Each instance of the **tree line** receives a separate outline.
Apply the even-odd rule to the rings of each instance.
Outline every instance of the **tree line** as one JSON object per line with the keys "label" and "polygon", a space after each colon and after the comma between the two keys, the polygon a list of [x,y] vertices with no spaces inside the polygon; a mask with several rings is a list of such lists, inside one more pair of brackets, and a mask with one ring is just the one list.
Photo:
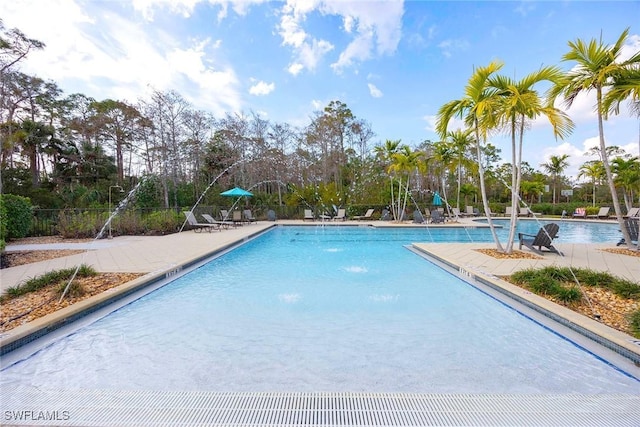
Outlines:
{"label": "tree line", "polygon": [[[39,208],[104,207],[114,185],[129,189],[144,180],[136,204],[146,207],[180,208],[192,205],[214,181],[217,190],[237,186],[250,189],[270,204],[312,206],[389,205],[395,218],[401,218],[406,209],[429,203],[435,190],[447,197],[449,204],[459,208],[470,203],[488,213],[493,202],[517,206],[521,201],[558,203],[562,188],[575,188],[572,200],[594,205],[611,202],[618,217],[640,194],[640,160],[604,143],[604,122],[629,100],[632,115],[640,114],[640,51],[624,61],[619,56],[629,33],[626,29],[612,46],[598,40],[569,42],[569,51],[561,60],[574,66],[568,73],[555,66],[542,67],[519,80],[497,74],[503,63],[494,62],[474,70],[465,89],[465,97],[443,105],[438,114],[438,141],[426,140],[412,148],[398,140],[377,141],[370,123],[354,114],[345,103],[337,99],[310,116],[308,125],[299,127],[267,120],[254,112],[230,112],[219,118],[193,106],[174,90],[156,91],[134,102],[109,99],[97,100],[80,93],[65,95],[55,82],[20,72],[20,63],[33,51],[46,48],[43,42],[29,38],[18,29],[7,29],[0,20],[0,192],[29,197]],[[573,129],[571,118],[553,104],[560,99],[568,106],[582,92],[596,93],[600,143],[590,154],[595,158],[580,167],[580,176],[589,182],[577,187],[563,174],[568,165],[566,156],[554,156],[544,165],[530,165],[521,157],[529,124],[538,117],[546,117],[556,138],[565,138]],[[501,151],[489,142],[492,135],[506,132],[511,136],[510,163],[500,163]],[[224,203],[214,190],[205,196],[204,203]],[[465,129],[449,129],[453,117],[464,118]],[[538,87],[546,84],[552,88],[542,95]]]}

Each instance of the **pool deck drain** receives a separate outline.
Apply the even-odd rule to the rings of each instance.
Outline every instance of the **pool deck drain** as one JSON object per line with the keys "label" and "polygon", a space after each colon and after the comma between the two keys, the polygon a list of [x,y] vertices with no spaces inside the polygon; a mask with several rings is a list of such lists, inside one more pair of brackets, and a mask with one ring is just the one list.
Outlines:
{"label": "pool deck drain", "polygon": [[4,425],[101,426],[212,426],[548,426],[586,426],[637,427],[640,422],[640,397],[625,395],[582,395],[576,394],[540,395],[367,393],[245,393],[134,391],[95,391],[87,390],[63,391],[19,391],[6,397],[1,404]]}

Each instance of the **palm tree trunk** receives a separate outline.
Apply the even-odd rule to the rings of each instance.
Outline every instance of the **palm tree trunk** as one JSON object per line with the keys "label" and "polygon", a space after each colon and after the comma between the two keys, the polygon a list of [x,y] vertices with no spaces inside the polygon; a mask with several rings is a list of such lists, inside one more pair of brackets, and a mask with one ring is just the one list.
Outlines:
{"label": "palm tree trunk", "polygon": [[478,163],[479,169],[480,188],[481,192],[482,200],[484,209],[487,214],[487,219],[490,230],[498,251],[505,252],[498,237],[490,213],[486,188],[484,177],[484,169],[482,165],[482,152],[481,147],[477,119],[475,122],[476,146],[476,155]]}
{"label": "palm tree trunk", "polygon": [[396,217],[395,212],[395,208],[394,191],[393,176],[390,176],[390,182],[391,200],[390,209],[391,207],[391,213],[395,221]]}
{"label": "palm tree trunk", "polygon": [[512,161],[511,197],[511,202],[512,210],[510,220],[509,234],[505,249],[505,253],[510,254],[513,250],[513,244],[515,237],[515,233],[517,225],[518,213],[519,184],[518,179],[519,164],[518,163],[518,154],[516,151],[516,124],[514,119],[511,124]]}
{"label": "palm tree trunk", "polygon": [[456,206],[459,210],[460,208],[460,204],[461,184],[461,163],[460,158],[458,162],[457,187],[457,195]]}
{"label": "palm tree trunk", "polygon": [[406,206],[409,195],[409,188],[410,176],[407,177],[407,178],[405,190],[404,200],[401,213],[402,211],[403,215],[406,210]]}
{"label": "palm tree trunk", "polygon": [[625,226],[617,193],[606,151],[604,136],[603,120],[602,115],[602,90],[599,85],[597,88],[597,105],[598,119],[599,137],[600,151],[612,199],[617,220],[626,243],[629,249],[633,248],[630,236],[628,230]]}

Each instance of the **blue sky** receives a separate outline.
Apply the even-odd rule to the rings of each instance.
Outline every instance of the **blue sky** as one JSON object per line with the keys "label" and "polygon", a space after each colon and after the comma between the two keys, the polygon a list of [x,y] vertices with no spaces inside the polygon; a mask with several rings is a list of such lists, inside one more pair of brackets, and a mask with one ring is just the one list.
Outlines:
{"label": "blue sky", "polygon": [[[433,130],[434,117],[442,103],[463,97],[463,89],[474,68],[498,59],[505,63],[501,73],[519,79],[543,65],[558,65],[567,70],[571,65],[560,61],[569,40],[601,38],[612,44],[628,26],[631,34],[623,52],[628,56],[640,49],[640,1],[625,1],[359,1],[161,0],[17,0],[0,4],[0,14],[6,27],[16,27],[47,45],[44,51],[31,54],[21,70],[57,82],[67,95],[78,91],[98,99],[121,99],[134,102],[152,90],[176,90],[198,109],[207,110],[220,117],[226,112],[256,112],[271,120],[304,127],[312,114],[336,98],[346,104],[358,118],[368,120],[376,134],[373,144],[396,138],[413,147],[426,139],[438,140]],[[597,142],[597,125],[593,111],[594,97],[579,97],[569,113],[577,125],[573,134],[564,141],[555,140],[548,125],[541,121],[534,123],[526,138],[524,159],[536,168],[551,155],[570,154],[568,174],[575,176],[579,165],[591,158],[583,154]],[[625,109],[605,124],[606,143],[617,145],[638,156],[640,122]],[[496,135],[491,139],[508,159],[511,150],[504,136]]]}

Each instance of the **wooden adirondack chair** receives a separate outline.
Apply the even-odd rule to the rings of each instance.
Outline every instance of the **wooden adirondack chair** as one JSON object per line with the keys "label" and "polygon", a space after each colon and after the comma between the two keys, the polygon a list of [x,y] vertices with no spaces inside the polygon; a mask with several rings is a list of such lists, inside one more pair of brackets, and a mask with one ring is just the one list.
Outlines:
{"label": "wooden adirondack chair", "polygon": [[[555,223],[550,223],[540,228],[539,232],[535,235],[523,233],[518,233],[519,245],[519,249],[522,249],[523,244],[531,250],[542,255],[544,252],[551,252],[563,255],[553,246],[552,242],[556,237],[560,227]],[[542,249],[544,248],[548,249],[546,251]]]}

